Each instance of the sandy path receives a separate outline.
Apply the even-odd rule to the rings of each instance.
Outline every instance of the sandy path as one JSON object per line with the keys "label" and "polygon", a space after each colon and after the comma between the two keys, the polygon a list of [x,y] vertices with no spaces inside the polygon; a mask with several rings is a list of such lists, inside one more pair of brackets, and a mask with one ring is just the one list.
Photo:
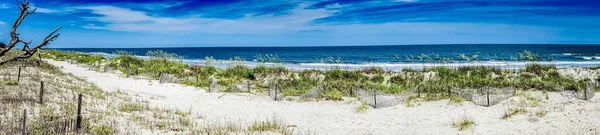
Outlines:
{"label": "sandy path", "polygon": [[[225,94],[207,93],[202,89],[175,84],[161,84],[157,81],[139,80],[119,77],[118,75],[91,71],[66,62],[46,60],[51,64],[61,67],[62,71],[82,77],[108,91],[120,90],[136,93],[148,98],[152,97],[149,103],[153,105],[186,110],[191,109],[194,113],[199,113],[209,118],[218,118],[222,119],[247,121],[271,118],[275,115],[302,130],[320,134],[441,134],[600,134],[600,102],[598,96],[589,101],[563,98],[559,93],[550,93],[550,100],[543,105],[549,112],[543,117],[520,115],[508,120],[499,119],[508,107],[507,102],[491,107],[485,107],[477,106],[467,101],[461,106],[449,105],[447,100],[423,103],[415,107],[407,107],[403,104],[387,108],[377,109],[370,109],[365,113],[356,113],[355,108],[360,104],[356,103],[323,101],[319,102],[306,102],[302,103],[283,101],[279,102],[273,101],[266,97],[248,94]],[[463,117],[468,117],[474,120],[477,126],[466,131],[459,131],[451,126],[452,122],[459,120]]]}

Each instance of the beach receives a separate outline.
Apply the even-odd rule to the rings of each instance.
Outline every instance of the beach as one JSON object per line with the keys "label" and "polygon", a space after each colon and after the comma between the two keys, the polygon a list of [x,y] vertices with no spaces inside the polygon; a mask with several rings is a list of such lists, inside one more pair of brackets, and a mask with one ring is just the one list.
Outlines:
{"label": "beach", "polygon": [[[536,106],[527,105],[527,99],[520,96],[514,96],[492,107],[479,106],[469,102],[465,102],[460,105],[451,105],[447,99],[436,101],[420,102],[416,105],[411,107],[401,104],[385,108],[369,108],[363,113],[356,112],[356,107],[361,105],[356,98],[344,97],[343,101],[311,101],[307,102],[289,101],[274,101],[264,94],[246,93],[207,93],[204,89],[177,84],[167,83],[160,83],[156,80],[126,78],[121,75],[91,71],[87,68],[61,61],[46,59],[48,63],[60,67],[61,71],[81,77],[106,91],[122,91],[136,94],[148,100],[151,106],[189,110],[194,113],[200,114],[204,118],[195,120],[199,125],[206,124],[206,121],[232,121],[240,123],[276,117],[284,121],[297,132],[313,134],[598,134],[600,129],[599,125],[595,118],[600,118],[600,100],[597,96],[589,100],[582,100],[567,96],[569,92],[547,92],[547,100],[541,91],[523,91],[525,97],[540,99]],[[508,119],[502,119],[503,115],[513,106],[523,105],[524,101],[527,107],[527,112]],[[454,123],[463,119],[471,119],[474,123],[474,127],[461,131],[454,127]]]}

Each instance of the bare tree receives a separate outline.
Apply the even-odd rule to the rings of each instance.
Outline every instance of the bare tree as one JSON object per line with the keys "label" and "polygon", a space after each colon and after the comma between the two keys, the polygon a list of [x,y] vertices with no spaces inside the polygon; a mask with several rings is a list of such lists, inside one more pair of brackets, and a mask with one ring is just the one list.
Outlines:
{"label": "bare tree", "polygon": [[[8,44],[4,47],[0,49],[0,66],[9,62],[21,59],[26,59],[32,56],[40,49],[48,44],[58,38],[60,34],[56,32],[62,28],[62,26],[60,26],[52,32],[46,36],[42,42],[32,48],[28,47],[32,42],[32,40],[28,42],[21,40],[17,32],[17,28],[21,25],[22,21],[29,15],[34,14],[36,9],[30,10],[29,1],[27,0],[21,2],[18,0],[16,1],[19,6],[20,12],[19,16],[14,23],[10,32],[10,40]],[[18,43],[22,43],[23,45],[22,51],[18,54],[14,56],[5,56],[7,52],[14,48]],[[7,58],[1,58],[3,57],[9,57]]]}

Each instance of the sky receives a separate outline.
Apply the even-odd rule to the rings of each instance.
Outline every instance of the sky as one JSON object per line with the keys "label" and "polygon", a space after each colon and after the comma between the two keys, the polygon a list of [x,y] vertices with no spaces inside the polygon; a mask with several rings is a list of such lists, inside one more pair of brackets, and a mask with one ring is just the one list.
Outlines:
{"label": "sky", "polygon": [[[47,34],[60,25],[64,26],[60,31],[61,37],[48,46],[55,48],[116,48],[157,47],[198,47],[231,46],[332,46],[355,45],[399,45],[422,44],[600,44],[600,1],[592,0],[381,0],[377,1],[363,0],[225,0],[221,1],[199,0],[30,0],[32,7],[37,9],[35,14],[29,16],[18,30],[24,40],[33,39],[34,44],[39,42]],[[0,0],[0,42],[6,43],[10,38],[8,33],[19,13],[18,5],[12,0]]]}

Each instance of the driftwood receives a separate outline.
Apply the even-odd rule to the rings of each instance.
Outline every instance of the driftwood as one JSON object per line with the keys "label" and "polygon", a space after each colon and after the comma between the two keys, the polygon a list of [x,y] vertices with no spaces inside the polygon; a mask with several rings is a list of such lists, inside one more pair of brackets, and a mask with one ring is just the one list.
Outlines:
{"label": "driftwood", "polygon": [[[30,10],[29,1],[27,0],[21,2],[17,0],[19,6],[20,12],[19,16],[14,23],[10,32],[11,37],[9,43],[5,45],[0,46],[0,57],[10,57],[8,58],[4,58],[0,59],[0,65],[2,65],[15,60],[26,59],[32,56],[41,48],[49,44],[58,38],[60,34],[56,32],[62,28],[62,26],[60,26],[52,32],[46,36],[42,42],[32,48],[29,47],[32,42],[32,40],[28,42],[21,40],[18,33],[17,34],[17,29],[28,15],[34,14],[36,9]],[[13,56],[5,56],[7,52],[13,49],[18,43],[22,43],[23,47],[21,50],[20,54]]]}

